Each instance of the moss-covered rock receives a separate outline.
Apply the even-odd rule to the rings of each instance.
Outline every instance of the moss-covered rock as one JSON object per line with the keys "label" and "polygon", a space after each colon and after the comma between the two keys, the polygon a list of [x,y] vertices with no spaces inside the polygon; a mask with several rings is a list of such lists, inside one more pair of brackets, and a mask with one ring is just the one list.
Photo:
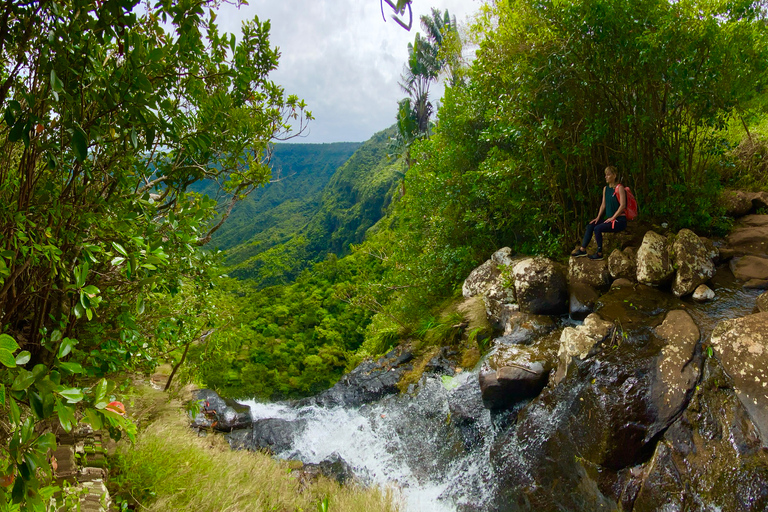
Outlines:
{"label": "moss-covered rock", "polygon": [[536,257],[525,259],[516,263],[511,271],[514,278],[515,295],[521,311],[536,314],[563,314],[567,309],[568,294],[565,273],[561,267],[553,261],[543,257]]}
{"label": "moss-covered rock", "polygon": [[583,283],[597,289],[607,289],[610,284],[610,275],[608,269],[608,263],[605,259],[601,260],[593,260],[582,257],[578,258],[572,257],[569,259],[568,272],[568,279],[570,283]]}
{"label": "moss-covered rock", "polygon": [[608,268],[610,276],[614,279],[623,278],[635,280],[637,275],[637,269],[636,254],[634,249],[630,247],[621,250],[615,249],[608,258]]}
{"label": "moss-covered rock", "polygon": [[674,274],[674,270],[670,256],[668,242],[666,238],[652,231],[648,231],[645,235],[643,241],[637,253],[637,281],[643,284],[657,286],[668,282]]}
{"label": "moss-covered rock", "polygon": [[672,286],[672,291],[678,298],[693,293],[698,286],[710,280],[714,276],[715,267],[710,255],[710,251],[695,233],[687,229],[682,229],[678,233],[672,248],[674,256],[674,265],[676,272]]}

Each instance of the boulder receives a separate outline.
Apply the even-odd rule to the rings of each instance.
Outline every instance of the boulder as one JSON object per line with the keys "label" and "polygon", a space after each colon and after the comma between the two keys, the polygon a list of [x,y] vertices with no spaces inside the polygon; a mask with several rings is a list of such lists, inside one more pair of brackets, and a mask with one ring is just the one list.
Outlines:
{"label": "boulder", "polygon": [[589,314],[582,325],[575,327],[566,327],[561,333],[557,355],[558,365],[553,382],[558,385],[566,376],[570,365],[574,358],[585,359],[595,345],[602,342],[613,332],[614,324],[604,320],[597,314]]}
{"label": "boulder", "polygon": [[690,364],[701,336],[699,328],[688,313],[682,310],[673,310],[667,314],[662,324],[655,329],[656,335],[665,342],[656,365],[656,375],[652,389],[653,401],[658,407],[658,424],[668,424],[690,399],[690,394],[693,390],[700,374],[700,367],[695,364]]}
{"label": "boulder", "polygon": [[740,257],[734,258],[729,262],[730,268],[736,278],[740,280],[768,280],[768,257],[752,255],[747,255]]}
{"label": "boulder", "polygon": [[501,272],[498,268],[498,264],[493,260],[489,259],[481,265],[473,270],[465,280],[462,286],[462,293],[465,298],[469,298],[478,295],[484,295],[489,287],[495,283]]}
{"label": "boulder", "polygon": [[338,484],[343,485],[351,483],[355,480],[355,476],[353,468],[335,452],[330,456],[318,463],[305,463],[300,470],[296,470],[299,474],[299,479],[304,482],[311,481],[315,481],[321,475],[331,480],[335,480]]}
{"label": "boulder", "polygon": [[645,235],[643,241],[637,253],[637,281],[644,284],[655,286],[663,284],[670,280],[675,272],[669,254],[669,248],[666,238],[652,231],[648,231]]}
{"label": "boulder", "polygon": [[542,342],[532,345],[497,345],[493,354],[483,365],[478,377],[484,406],[489,409],[496,410],[508,408],[517,403],[537,396],[548,382],[549,372],[553,367],[556,360],[556,347],[545,338]]}
{"label": "boulder", "polygon": [[236,429],[250,428],[252,421],[250,413],[250,409],[247,405],[241,404],[233,400],[220,397],[215,391],[208,389],[203,389],[196,392],[196,399],[202,402],[200,412],[192,419],[192,426],[199,428],[212,428],[224,432],[229,432]]}
{"label": "boulder", "polygon": [[505,247],[492,254],[491,259],[498,264],[508,267],[513,265],[515,261],[519,260],[521,258],[513,256],[511,248]]}
{"label": "boulder", "polygon": [[232,449],[254,451],[265,451],[271,454],[279,454],[289,451],[293,446],[296,437],[302,434],[306,426],[306,419],[289,420],[277,418],[265,418],[254,421],[250,429],[235,431],[225,436]]}
{"label": "boulder", "polygon": [[720,261],[720,250],[709,238],[703,237],[699,237],[700,240],[704,245],[706,249],[708,258],[713,261]]}
{"label": "boulder", "polygon": [[628,279],[624,278],[617,278],[611,285],[611,289],[619,288],[624,287],[631,287],[634,285],[633,282]]}
{"label": "boulder", "polygon": [[762,312],[744,317],[719,322],[712,333],[710,341],[726,373],[731,377],[736,394],[760,433],[764,446],[768,446],[768,313]]}
{"label": "boulder", "polygon": [[710,256],[711,252],[695,233],[687,229],[682,229],[678,233],[672,248],[674,256],[674,266],[677,270],[672,286],[672,291],[678,298],[692,293],[700,285],[710,280],[715,275],[715,266]]}
{"label": "boulder", "polygon": [[504,332],[503,336],[495,340],[495,344],[499,345],[522,344],[531,344],[535,338],[552,330],[555,326],[555,322],[549,316],[524,313],[517,311],[510,311],[504,318],[503,328]]}
{"label": "boulder", "polygon": [[702,284],[696,288],[693,293],[692,297],[694,301],[701,302],[706,302],[711,300],[715,298],[715,292],[706,285]]}
{"label": "boulder", "polygon": [[593,260],[583,257],[576,258],[572,256],[569,260],[568,273],[568,279],[571,284],[577,282],[586,284],[594,288],[600,289],[604,289],[608,287],[610,283],[610,275],[608,269],[608,263],[605,259],[601,260]]}
{"label": "boulder", "polygon": [[594,311],[595,305],[599,297],[599,293],[592,287],[586,283],[576,282],[571,282],[569,286],[569,315],[571,319],[578,320],[582,320]]}
{"label": "boulder", "polygon": [[512,271],[514,279],[515,295],[521,311],[529,313],[554,315],[564,313],[567,309],[568,295],[566,277],[561,267],[551,260],[543,257],[525,258],[515,264]]}
{"label": "boulder", "polygon": [[[501,506],[497,510],[632,510],[622,505],[622,493],[627,477],[652,455],[658,440],[687,407],[686,398],[694,392],[698,373],[693,380],[686,367],[701,368],[701,351],[696,351],[695,335],[662,331],[671,341],[660,338],[649,324],[623,333],[616,342],[593,347],[585,360],[575,359],[567,376],[559,385],[545,388],[540,395],[518,413],[515,425],[496,438],[491,449],[491,463],[495,472],[496,494],[493,501]],[[667,402],[662,390],[674,390],[673,399]]]}
{"label": "boulder", "polygon": [[733,217],[740,217],[748,214],[752,210],[753,206],[751,198],[748,192],[737,190],[725,190],[721,195],[719,199],[726,212],[726,215]]}
{"label": "boulder", "polygon": [[727,243],[729,248],[735,256],[752,255],[760,255],[765,256],[768,252],[768,215],[749,215],[739,220],[734,226],[732,230],[726,238]]}
{"label": "boulder", "polygon": [[612,252],[608,259],[608,268],[610,276],[615,279],[624,278],[631,280],[636,279],[637,269],[636,255],[633,248],[628,247],[622,251],[617,249]]}
{"label": "boulder", "polygon": [[648,463],[629,472],[629,479],[623,487],[622,509],[637,512],[700,510],[716,510],[724,512],[754,512],[768,510],[768,453],[762,449],[758,433],[716,358],[708,358],[704,366],[703,377],[688,407],[663,435]]}
{"label": "boulder", "polygon": [[481,443],[484,439],[484,435],[478,427],[478,422],[483,418],[489,419],[489,411],[485,408],[481,391],[477,381],[475,380],[469,380],[454,390],[448,403],[451,422],[458,428],[464,442],[465,448],[469,449]]}
{"label": "boulder", "polygon": [[312,397],[306,398],[297,402],[296,406],[304,406],[315,405],[323,407],[343,406],[354,407],[379,400],[385,396],[399,392],[397,385],[404,374],[412,369],[413,354],[401,346],[392,350],[377,360],[366,360],[340,379],[334,386]]}
{"label": "boulder", "polygon": [[765,292],[758,297],[756,303],[757,308],[759,312],[768,313],[768,292]]}
{"label": "boulder", "polygon": [[743,284],[743,288],[747,289],[768,290],[768,279],[749,279]]}

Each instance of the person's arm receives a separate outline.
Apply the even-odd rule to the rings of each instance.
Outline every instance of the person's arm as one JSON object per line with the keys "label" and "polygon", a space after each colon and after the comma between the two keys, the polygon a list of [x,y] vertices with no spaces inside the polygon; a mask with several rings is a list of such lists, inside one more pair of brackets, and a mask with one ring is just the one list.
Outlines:
{"label": "person's arm", "polygon": [[620,204],[618,209],[614,215],[609,219],[604,222],[613,222],[625,211],[626,207],[626,193],[625,189],[622,185],[618,185],[619,199]]}
{"label": "person's arm", "polygon": [[602,200],[600,208],[597,217],[590,222],[595,224],[599,223],[601,218],[603,215],[605,211],[605,188],[604,186],[602,193]]}

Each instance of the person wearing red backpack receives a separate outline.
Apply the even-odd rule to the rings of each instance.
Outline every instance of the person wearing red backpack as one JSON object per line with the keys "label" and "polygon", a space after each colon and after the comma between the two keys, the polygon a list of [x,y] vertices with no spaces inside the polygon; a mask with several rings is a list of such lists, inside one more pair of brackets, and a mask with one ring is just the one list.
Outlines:
{"label": "person wearing red backpack", "polygon": [[627,226],[627,193],[624,186],[619,183],[617,169],[613,166],[607,166],[605,170],[606,185],[603,189],[603,197],[598,216],[587,224],[585,234],[581,246],[577,248],[570,255],[574,257],[579,257],[587,255],[586,249],[594,233],[598,251],[588,257],[594,260],[603,260],[602,244],[603,240],[603,233],[623,231]]}

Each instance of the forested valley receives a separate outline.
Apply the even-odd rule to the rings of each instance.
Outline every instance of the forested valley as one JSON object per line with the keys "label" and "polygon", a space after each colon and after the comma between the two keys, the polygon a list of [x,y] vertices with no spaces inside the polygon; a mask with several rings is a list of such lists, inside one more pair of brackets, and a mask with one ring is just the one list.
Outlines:
{"label": "forested valley", "polygon": [[[673,231],[688,228],[703,236],[723,236],[733,225],[721,196],[728,189],[768,192],[768,7],[761,1],[640,0],[493,0],[485,2],[469,25],[460,30],[448,13],[435,10],[410,48],[402,85],[407,98],[392,107],[392,125],[365,141],[316,145],[279,142],[312,122],[311,107],[268,78],[278,65],[279,51],[269,44],[269,20],[247,21],[238,36],[219,32],[213,2],[158,2],[151,11],[137,10],[132,0],[55,0],[48,2],[4,2],[0,8],[0,199],[0,442],[0,510],[46,510],[53,491],[48,451],[57,445],[52,425],[67,432],[84,423],[118,437],[135,437],[136,427],[121,409],[129,375],[152,375],[160,365],[171,370],[170,380],[210,388],[227,397],[269,401],[305,398],[329,388],[361,362],[405,345],[415,356],[414,368],[398,386],[405,391],[441,347],[451,347],[458,365],[470,370],[488,349],[488,339],[457,310],[465,277],[499,248],[565,261],[599,206],[605,166],[615,165],[640,202],[643,222]],[[441,79],[446,85],[443,98],[429,97],[429,84]]]}

